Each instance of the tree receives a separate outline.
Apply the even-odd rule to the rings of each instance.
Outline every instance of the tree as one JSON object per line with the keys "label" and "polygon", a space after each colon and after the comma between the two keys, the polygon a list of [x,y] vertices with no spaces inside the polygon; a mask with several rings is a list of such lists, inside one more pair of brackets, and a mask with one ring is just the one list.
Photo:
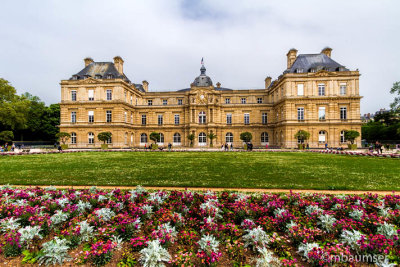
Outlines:
{"label": "tree", "polygon": [[99,136],[97,136],[99,141],[103,141],[103,144],[105,144],[105,142],[111,138],[112,134],[112,133],[108,131],[106,132],[101,132],[97,135]]}
{"label": "tree", "polygon": [[397,94],[397,96],[395,96],[394,101],[390,106],[391,107],[393,111],[400,111],[400,82],[395,82],[392,87],[390,91],[391,94]]}
{"label": "tree", "polygon": [[348,130],[347,132],[346,130],[344,135],[346,140],[350,141],[352,145],[353,144],[354,144],[355,139],[360,136],[360,133],[358,131],[352,130]]}
{"label": "tree", "polygon": [[190,134],[186,137],[190,140],[190,146],[193,146],[193,142],[195,138],[195,136],[192,132],[192,134]]}
{"label": "tree", "polygon": [[154,132],[153,131],[150,135],[150,140],[153,140],[156,145],[156,142],[160,140],[160,133]]}
{"label": "tree", "polygon": [[210,132],[207,136],[210,140],[210,147],[214,146],[213,145],[213,139],[216,139],[217,137],[217,135],[212,132]]}
{"label": "tree", "polygon": [[304,130],[299,130],[294,136],[294,138],[300,140],[302,144],[303,143],[310,138],[310,133]]}
{"label": "tree", "polygon": [[3,131],[1,132],[0,133],[0,143],[2,144],[10,142],[12,142],[14,138],[14,135],[12,131]]}
{"label": "tree", "polygon": [[251,141],[252,139],[252,134],[249,132],[244,132],[240,134],[240,138],[242,141],[247,143]]}
{"label": "tree", "polygon": [[59,139],[65,146],[66,141],[70,139],[69,138],[72,136],[68,133],[66,132],[60,132],[56,134],[57,139]]}

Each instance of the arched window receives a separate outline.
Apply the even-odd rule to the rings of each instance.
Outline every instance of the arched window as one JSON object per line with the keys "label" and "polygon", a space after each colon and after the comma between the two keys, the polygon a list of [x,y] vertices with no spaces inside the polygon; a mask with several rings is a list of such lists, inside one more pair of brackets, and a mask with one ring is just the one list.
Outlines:
{"label": "arched window", "polygon": [[133,139],[133,134],[131,134],[131,140],[130,141],[132,146],[133,142],[134,138]]}
{"label": "arched window", "polygon": [[233,134],[229,132],[227,133],[226,134],[226,143],[233,143]]}
{"label": "arched window", "polygon": [[157,143],[162,144],[164,143],[164,134],[163,133],[159,133],[159,137],[160,136],[158,141],[157,139]]}
{"label": "arched window", "polygon": [[105,142],[108,144],[112,144],[112,136],[110,136],[110,138]]}
{"label": "arched window", "polygon": [[320,130],[322,131],[319,131],[319,143],[325,143],[326,141],[326,132],[324,130]]}
{"label": "arched window", "polygon": [[76,134],[77,133],[73,132],[71,134],[71,144],[76,144]]}
{"label": "arched window", "polygon": [[201,132],[198,137],[198,142],[200,146],[205,145],[206,145],[206,140],[207,142],[206,138],[207,138],[205,133],[203,132]]}
{"label": "arched window", "polygon": [[346,141],[345,136],[345,132],[347,131],[343,130],[340,132],[340,143],[345,143]]}
{"label": "arched window", "polygon": [[261,143],[264,144],[268,143],[269,141],[269,137],[267,132],[263,132],[262,134],[261,132]]}
{"label": "arched window", "polygon": [[129,144],[128,143],[128,134],[126,131],[124,138],[125,145]]}
{"label": "arched window", "polygon": [[173,143],[177,143],[178,144],[179,143],[180,145],[181,141],[181,135],[179,133],[175,133],[173,136]]}
{"label": "arched window", "polygon": [[90,132],[88,134],[88,143],[90,144],[94,144],[94,133]]}
{"label": "arched window", "polygon": [[147,134],[143,133],[142,133],[140,137],[140,143],[147,143]]}
{"label": "arched window", "polygon": [[199,124],[205,124],[206,122],[206,113],[203,111],[202,110],[199,114]]}

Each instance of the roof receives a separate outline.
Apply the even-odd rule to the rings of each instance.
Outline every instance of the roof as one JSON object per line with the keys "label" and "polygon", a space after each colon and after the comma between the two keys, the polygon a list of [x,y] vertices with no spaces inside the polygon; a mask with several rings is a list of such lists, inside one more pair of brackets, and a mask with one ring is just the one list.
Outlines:
{"label": "roof", "polygon": [[300,69],[304,72],[312,72],[309,70],[314,69],[314,71],[322,70],[323,69],[329,71],[349,71],[344,66],[336,62],[326,55],[322,53],[318,54],[302,54],[298,55],[296,59],[291,68],[287,69],[284,73],[296,73],[296,69]]}
{"label": "roof", "polygon": [[[115,78],[120,78],[128,82],[130,82],[130,81],[125,74],[120,74],[113,63],[111,62],[92,62],[79,72],[73,76],[78,78],[79,79],[83,79],[86,77],[84,76],[89,76],[93,78],[95,78],[96,75],[100,75],[101,78],[107,78],[107,76],[111,74]],[[71,76],[70,80],[74,79]]]}
{"label": "roof", "polygon": [[[225,88],[221,87],[215,87],[213,88],[217,91],[230,91],[234,89]],[[184,92],[189,91],[192,89],[190,88],[185,88],[183,89],[177,90],[177,92]]]}

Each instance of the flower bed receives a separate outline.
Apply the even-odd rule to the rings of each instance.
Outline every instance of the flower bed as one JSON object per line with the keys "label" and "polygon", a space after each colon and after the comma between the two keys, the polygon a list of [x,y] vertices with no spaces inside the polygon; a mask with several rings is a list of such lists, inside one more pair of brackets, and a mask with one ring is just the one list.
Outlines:
{"label": "flower bed", "polygon": [[109,191],[93,188],[86,190],[58,190],[52,187],[44,189],[39,188],[17,189],[6,186],[0,189],[0,239],[1,261],[16,265],[22,262],[48,265],[73,263],[100,266],[134,266],[138,265],[149,266],[242,266],[308,266],[349,265],[359,261],[376,263],[380,266],[393,266],[400,262],[400,195],[379,196],[370,194],[361,195],[283,194],[246,194],[226,192],[221,193],[184,191],[165,191],[149,192],[140,187],[130,191],[113,190]]}

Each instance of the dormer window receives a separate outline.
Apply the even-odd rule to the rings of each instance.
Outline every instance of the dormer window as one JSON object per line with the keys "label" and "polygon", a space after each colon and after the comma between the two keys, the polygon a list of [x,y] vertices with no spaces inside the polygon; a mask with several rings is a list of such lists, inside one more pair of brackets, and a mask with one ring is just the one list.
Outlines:
{"label": "dormer window", "polygon": [[316,72],[316,69],[315,68],[311,68],[309,71],[309,72],[314,73]]}
{"label": "dormer window", "polygon": [[107,79],[113,79],[114,77],[114,75],[112,74],[107,74]]}
{"label": "dormer window", "polygon": [[84,79],[90,78],[92,76],[88,75],[84,75]]}
{"label": "dormer window", "polygon": [[95,77],[95,79],[101,79],[102,77],[102,75],[98,74],[96,74]]}
{"label": "dormer window", "polygon": [[79,76],[77,75],[73,75],[72,78],[74,80],[78,80],[79,78]]}
{"label": "dormer window", "polygon": [[338,71],[345,71],[345,68],[343,67],[339,67],[335,70]]}
{"label": "dormer window", "polygon": [[299,68],[298,69],[297,68],[295,72],[298,73],[303,73],[303,69]]}

